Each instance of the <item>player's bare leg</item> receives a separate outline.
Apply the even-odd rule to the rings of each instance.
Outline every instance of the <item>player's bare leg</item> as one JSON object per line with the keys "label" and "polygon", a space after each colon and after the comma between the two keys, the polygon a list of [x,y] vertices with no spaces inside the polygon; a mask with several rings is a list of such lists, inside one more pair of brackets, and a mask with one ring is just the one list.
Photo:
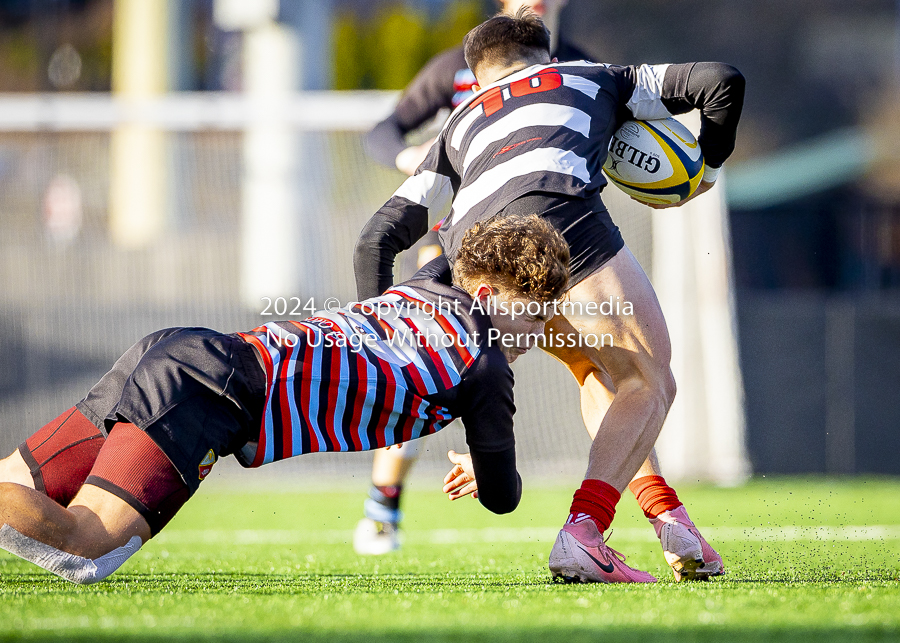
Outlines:
{"label": "player's bare leg", "polygon": [[24,485],[4,481],[0,486],[0,545],[1,547],[73,582],[90,583],[101,580],[113,572],[151,536],[150,527],[144,518],[125,501],[106,491],[92,485],[84,485],[67,508],[62,507],[46,495]]}
{"label": "player's bare leg", "polygon": [[[614,498],[603,517],[604,527],[586,514],[575,511],[575,503],[569,519],[559,534],[550,555],[549,565],[553,578],[561,578],[568,582],[656,582],[654,576],[624,565],[625,557],[607,546],[603,533],[611,520],[619,492],[605,484],[595,481],[585,483],[578,493],[585,493],[584,486],[590,484],[597,489],[588,489],[587,493],[613,494]],[[615,397],[615,387],[600,358],[599,351],[590,347],[569,346],[567,340],[563,346],[549,344],[543,348],[565,364],[579,384],[582,416],[589,435],[594,439]],[[557,314],[548,324],[546,334],[568,338],[580,334],[566,317]],[[640,469],[648,468],[651,462],[649,456]]]}
{"label": "player's bare leg", "polygon": [[0,461],[0,482],[13,483],[25,486],[31,489],[35,488],[34,481],[29,468],[17,449],[10,455]]}
{"label": "player's bare leg", "polygon": [[411,470],[418,456],[418,449],[416,443],[408,442],[400,445],[399,447],[378,449],[374,451],[372,478],[373,484],[379,486],[393,486],[402,485],[407,475]]}
{"label": "player's bare leg", "polygon": [[[544,350],[558,359],[567,366],[579,385],[581,411],[585,428],[593,441],[615,397],[615,387],[611,378],[604,368],[599,351],[590,347],[546,347]],[[547,332],[568,337],[579,332],[566,317],[559,315],[548,321]],[[651,475],[662,476],[654,447],[641,465],[633,479]]]}
{"label": "player's bare leg", "polygon": [[[688,516],[685,508],[675,492],[664,480],[654,447],[628,486],[660,539],[666,561],[672,568],[676,580],[704,580],[724,574],[724,565],[721,557],[708,543]],[[568,349],[556,357],[572,363],[571,369],[580,385],[582,415],[588,432],[593,440],[615,396],[615,388],[609,375],[604,369],[598,351],[588,348],[578,355],[576,350]],[[561,318],[556,332],[576,332],[566,319]]]}
{"label": "player's bare leg", "polygon": [[[624,557],[607,546],[602,534],[610,527],[621,493],[648,458],[676,393],[669,363],[671,351],[665,322],[657,300],[647,277],[627,248],[623,248],[611,261],[569,291],[562,312],[573,329],[597,349],[588,351],[569,368],[584,390],[583,406],[608,405],[597,428],[593,441],[585,480],[575,494],[568,520],[558,536],[550,556],[550,568],[553,575],[568,580],[600,582],[656,582],[652,576],[624,565]],[[588,308],[610,298],[622,306],[602,316]],[[604,389],[614,393],[610,402]],[[566,362],[567,355],[557,355]]]}
{"label": "player's bare leg", "polygon": [[[405,480],[418,458],[419,448],[418,443],[406,442],[399,447],[375,450],[373,457],[372,480],[369,497],[364,506],[366,516],[360,520],[354,533],[354,548],[357,553],[367,555],[380,555],[397,550],[401,546],[399,524],[402,514],[399,508],[401,495]],[[442,247],[437,244],[430,244],[420,247],[417,256],[417,267],[421,268],[435,258],[442,254]]]}
{"label": "player's bare leg", "polygon": [[189,497],[187,488],[169,460],[144,432],[130,424],[120,422],[107,438],[77,407],[72,407],[34,433],[12,454],[0,462],[0,547],[74,583],[95,583],[113,573],[152,536],[154,520],[158,531]]}
{"label": "player's bare leg", "polygon": [[440,245],[436,244],[429,244],[421,247],[418,252],[417,257],[417,267],[421,268],[429,262],[442,254],[442,249]]}
{"label": "player's bare leg", "polygon": [[402,515],[399,507],[401,494],[405,479],[418,458],[418,445],[414,442],[408,442],[396,447],[375,450],[374,455],[371,486],[369,496],[364,505],[365,517],[358,522],[354,535],[353,544],[357,553],[367,555],[381,555],[399,549],[400,545],[399,525]]}
{"label": "player's bare leg", "polygon": [[150,528],[145,519],[126,502],[109,492],[89,484],[84,485],[67,509],[62,507],[46,495],[18,484],[0,483],[0,524],[8,525],[22,534],[71,554],[88,558],[98,558],[125,544],[136,535],[144,542],[150,539]]}
{"label": "player's bare leg", "polygon": [[[649,456],[675,394],[675,383],[669,365],[671,349],[663,315],[649,280],[626,246],[602,268],[569,290],[562,310],[572,330],[607,345],[596,348],[549,350],[568,364],[575,361],[570,367],[583,391],[582,411],[597,408],[584,419],[597,426],[586,478],[602,480],[621,492],[633,478]],[[610,298],[621,303],[619,311],[613,310],[611,315],[587,314],[589,304],[595,305]],[[582,354],[578,361],[567,353],[576,351]],[[580,303],[586,313],[576,315]],[[610,451],[609,445],[623,445]],[[560,328],[554,318],[554,328]]]}
{"label": "player's bare leg", "polygon": [[[621,493],[648,458],[675,394],[675,386],[669,365],[671,350],[665,322],[657,300],[648,279],[628,249],[624,248],[602,268],[570,290],[563,313],[573,329],[598,348],[588,351],[572,371],[584,390],[585,403],[610,401],[593,440],[585,481],[575,495],[569,517],[551,553],[550,567],[554,575],[569,579],[614,582],[651,582],[656,579],[630,568],[601,539],[612,521]],[[593,313],[587,306],[610,299],[621,306],[605,315]],[[614,393],[611,401],[602,388]]]}
{"label": "player's bare leg", "polygon": [[[684,578],[706,578],[723,573],[721,559],[699,534],[672,488],[668,486],[662,476],[655,450],[652,448],[631,479],[629,486],[660,538],[667,562],[672,566],[677,580]],[[614,379],[604,364],[604,356],[609,348],[567,348],[547,350],[567,365],[580,386],[582,413],[586,428],[594,441],[592,448],[592,464],[596,462],[595,451],[601,444],[597,438],[616,399],[617,390]],[[596,333],[597,338],[607,334],[613,338],[612,348],[630,345],[640,347],[636,355],[651,353],[653,346],[637,337],[627,338],[628,326],[611,315],[594,325],[589,318],[573,320],[580,328],[576,329],[568,319],[558,317],[552,321],[552,332],[567,335],[574,332]],[[640,288],[638,293],[647,303],[642,309],[649,309],[656,322],[655,333],[662,329],[661,346],[655,353],[665,357],[669,350],[667,332],[654,294]],[[636,261],[631,256],[620,253],[616,258],[639,287],[646,278],[638,265],[639,274],[635,274]],[[615,289],[628,281],[612,274],[612,292],[621,297],[621,302],[630,301],[635,307],[632,321],[639,313],[637,299],[629,299],[624,288]],[[601,489],[601,495],[609,495],[603,501],[608,504],[610,521],[620,487],[613,489]],[[626,342],[615,334],[621,329],[626,329]],[[663,369],[661,364],[657,370],[662,373],[668,370],[668,358]],[[647,372],[648,366],[638,364],[639,373]],[[670,397],[665,407],[665,413],[672,402]],[[595,471],[598,481],[603,474]],[[659,395],[665,400],[665,390]]]}

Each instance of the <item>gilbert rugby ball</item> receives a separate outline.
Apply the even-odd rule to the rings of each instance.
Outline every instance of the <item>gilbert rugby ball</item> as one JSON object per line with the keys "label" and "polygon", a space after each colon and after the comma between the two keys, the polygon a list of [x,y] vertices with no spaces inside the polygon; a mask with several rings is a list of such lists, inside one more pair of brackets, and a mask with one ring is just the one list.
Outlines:
{"label": "gilbert rugby ball", "polygon": [[651,204],[667,204],[678,203],[691,195],[700,183],[703,173],[703,157],[696,138],[684,125],[672,118],[646,121],[634,120],[625,122],[612,137],[603,170],[611,182],[628,194],[640,201]]}

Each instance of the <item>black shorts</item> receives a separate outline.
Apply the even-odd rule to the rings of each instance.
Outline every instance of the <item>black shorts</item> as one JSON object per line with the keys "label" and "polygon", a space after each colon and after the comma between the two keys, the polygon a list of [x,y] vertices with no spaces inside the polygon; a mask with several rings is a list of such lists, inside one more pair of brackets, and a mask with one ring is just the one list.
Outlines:
{"label": "black shorts", "polygon": [[129,422],[145,432],[169,459],[193,495],[215,459],[237,452],[247,441],[258,438],[266,394],[266,376],[254,349],[239,337],[201,328],[170,328],[147,336],[129,349],[76,407],[105,435],[119,422]]}
{"label": "black shorts", "polygon": [[619,229],[612,220],[599,195],[590,199],[574,198],[558,194],[534,192],[518,198],[503,209],[502,214],[537,214],[553,225],[563,236],[570,248],[570,276],[568,289],[582,281],[615,256],[626,245]]}

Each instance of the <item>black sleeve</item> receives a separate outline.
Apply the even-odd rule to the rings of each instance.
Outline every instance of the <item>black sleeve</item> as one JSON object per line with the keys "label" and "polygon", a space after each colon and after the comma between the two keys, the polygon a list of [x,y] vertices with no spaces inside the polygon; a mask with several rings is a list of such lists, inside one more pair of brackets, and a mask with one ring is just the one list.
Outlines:
{"label": "black sleeve", "polygon": [[361,300],[379,296],[393,284],[393,266],[396,255],[409,248],[428,232],[429,210],[441,211],[451,201],[460,179],[446,153],[444,135],[442,131],[414,176],[409,178],[363,228],[354,252],[354,268],[357,284],[357,295]]}
{"label": "black sleeve", "polygon": [[485,349],[466,374],[461,385],[460,398],[465,404],[462,415],[478,488],[479,499],[482,505],[494,513],[500,514],[512,512],[518,505],[521,497],[522,483],[516,467],[515,440],[513,430],[513,418],[515,411],[513,399],[513,374],[502,353],[496,349]]}
{"label": "black sleeve", "polygon": [[363,229],[357,242],[354,253],[354,269],[357,286],[357,297],[361,300],[379,296],[393,285],[393,268],[396,255],[409,248],[428,231],[428,209],[418,204],[410,204],[403,208],[390,207],[390,202],[398,199],[393,196],[391,201],[379,210],[367,223]]}
{"label": "black sleeve", "polygon": [[459,59],[462,57],[458,47],[444,52],[432,58],[410,83],[391,115],[372,129],[365,138],[365,149],[368,155],[379,163],[395,168],[396,156],[408,146],[405,140],[407,134],[432,118],[443,108],[451,108],[454,92],[454,75],[459,69]]}
{"label": "black sleeve", "polygon": [[409,281],[424,280],[431,280],[436,281],[445,285],[452,285],[452,273],[448,258],[445,254],[441,254],[420,268]]}
{"label": "black sleeve", "polygon": [[701,62],[695,63],[670,65],[665,74],[662,91],[662,102],[671,114],[685,113],[693,109],[699,109],[701,113],[701,127],[699,142],[706,164],[712,168],[720,167],[734,150],[738,123],[740,119],[744,99],[745,79],[737,69],[724,63]]}

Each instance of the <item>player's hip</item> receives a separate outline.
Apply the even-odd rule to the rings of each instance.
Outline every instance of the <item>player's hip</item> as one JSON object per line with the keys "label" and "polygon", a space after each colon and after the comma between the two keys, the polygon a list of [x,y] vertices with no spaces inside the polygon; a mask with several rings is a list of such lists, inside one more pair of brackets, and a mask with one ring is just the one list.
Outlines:
{"label": "player's hip", "polygon": [[126,421],[145,431],[173,463],[193,493],[208,470],[202,463],[234,452],[258,433],[265,401],[266,386],[265,375],[251,346],[238,337],[200,328],[177,328],[157,332],[143,339],[129,349],[76,407],[105,433],[118,422]]}

